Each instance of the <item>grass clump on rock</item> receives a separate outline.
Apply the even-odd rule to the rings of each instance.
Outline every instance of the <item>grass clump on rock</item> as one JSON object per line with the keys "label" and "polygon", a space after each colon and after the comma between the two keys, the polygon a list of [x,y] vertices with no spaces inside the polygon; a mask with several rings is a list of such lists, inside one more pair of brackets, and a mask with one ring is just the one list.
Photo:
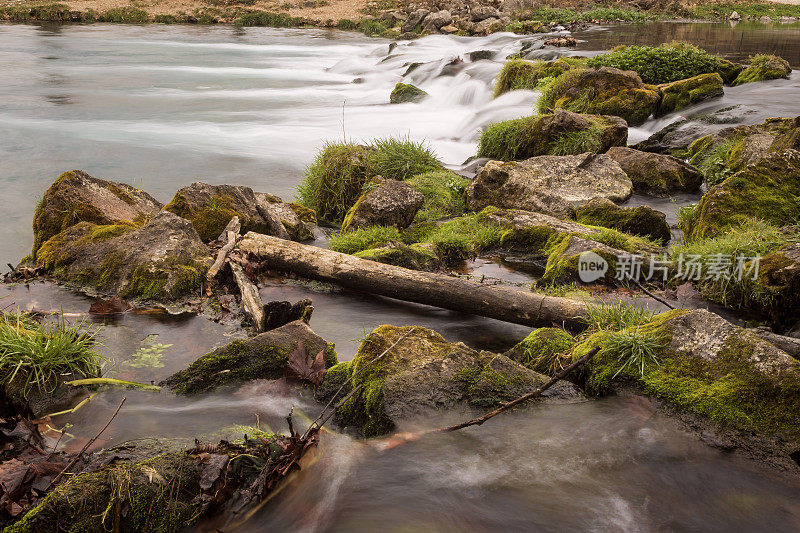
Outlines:
{"label": "grass clump on rock", "polygon": [[681,42],[674,42],[655,47],[647,46],[621,46],[608,53],[588,59],[586,64],[591,67],[611,67],[623,70],[632,70],[638,73],[643,82],[651,84],[668,83],[693,77],[702,74],[716,72],[719,61],[718,57],[690,44]]}
{"label": "grass clump on rock", "polygon": [[410,185],[423,194],[425,201],[415,217],[415,222],[427,221],[462,215],[466,210],[464,194],[470,179],[445,170],[422,173],[407,180]]}
{"label": "grass clump on rock", "polygon": [[339,252],[349,254],[354,254],[368,249],[380,247],[392,242],[401,242],[402,238],[398,230],[394,227],[382,226],[371,226],[373,227],[361,228],[351,231],[345,231],[331,237],[330,242],[330,249]]}
{"label": "grass clump on rock", "polygon": [[0,380],[6,391],[14,389],[23,400],[32,392],[50,394],[63,382],[66,375],[71,379],[80,379],[100,376],[104,358],[96,352],[97,346],[92,335],[79,325],[71,325],[61,320],[47,324],[41,324],[21,315],[3,313],[0,317]]}
{"label": "grass clump on rock", "polygon": [[507,61],[495,80],[493,96],[497,97],[507,92],[518,90],[536,90],[542,80],[558,76],[571,69],[579,61],[569,58],[562,58],[554,61],[530,61],[515,59]]}
{"label": "grass clump on rock", "polygon": [[320,218],[333,222],[341,222],[351,207],[356,203],[369,179],[379,175],[386,179],[405,180],[422,173],[441,170],[442,165],[433,152],[423,143],[401,138],[377,139],[367,146],[350,143],[326,143],[311,165],[306,169],[304,179],[298,187],[298,203],[315,210]]}

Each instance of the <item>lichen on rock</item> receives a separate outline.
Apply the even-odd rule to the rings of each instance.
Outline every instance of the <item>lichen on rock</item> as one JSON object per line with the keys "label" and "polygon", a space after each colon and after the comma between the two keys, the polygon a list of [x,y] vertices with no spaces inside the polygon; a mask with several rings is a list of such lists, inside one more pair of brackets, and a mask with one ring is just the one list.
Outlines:
{"label": "lichen on rock", "polygon": [[629,198],[633,190],[633,184],[621,167],[609,156],[586,153],[572,156],[540,156],[521,161],[505,162],[491,161],[486,164],[467,188],[468,203],[471,209],[479,210],[491,205],[504,208],[514,208],[540,212],[561,218],[569,218],[574,205],[585,203],[595,197],[603,197],[613,201],[623,201]]}
{"label": "lichen on rock", "polygon": [[143,191],[126,184],[95,178],[80,170],[75,170],[62,173],[45,192],[34,214],[33,223],[34,241],[32,256],[35,259],[39,249],[44,242],[64,230],[81,222],[103,225],[120,225],[133,226],[140,225],[159,212],[162,206],[159,202]]}
{"label": "lichen on rock", "polygon": [[377,176],[369,184],[374,186],[359,198],[344,218],[341,230],[345,231],[374,226],[391,226],[402,229],[410,225],[418,211],[425,201],[425,196],[408,183],[395,180],[384,180]]}
{"label": "lichen on rock", "polygon": [[225,386],[231,386],[257,379],[278,379],[284,375],[290,355],[301,344],[312,358],[322,351],[326,368],[338,363],[334,345],[315,334],[305,322],[298,320],[246,340],[237,340],[204,355],[199,358],[188,367],[166,378],[162,384],[169,387],[177,393],[190,395],[209,392]]}
{"label": "lichen on rock", "polygon": [[612,147],[606,155],[616,161],[631,180],[636,191],[656,196],[668,196],[677,192],[698,192],[704,178],[699,170],[679,159],[670,155],[645,152],[625,147]]}
{"label": "lichen on rock", "polygon": [[[513,399],[536,388],[547,380],[546,376],[534,372],[504,356],[473,350],[460,343],[449,343],[436,332],[416,326],[400,327],[384,325],[375,329],[362,342],[353,360],[333,367],[325,377],[321,390],[332,395],[336,386],[353,377],[344,394],[358,387],[358,391],[336,411],[338,424],[356,429],[366,436],[375,436],[387,433],[405,420],[422,415],[433,409],[447,409],[465,405],[488,407]],[[572,385],[561,382],[545,393],[544,398],[574,401],[580,397]],[[377,362],[376,357],[385,352]]]}
{"label": "lichen on rock", "polygon": [[86,222],[76,224],[52,237],[41,246],[37,255],[37,262],[60,280],[129,298],[164,301],[177,299],[199,289],[204,275],[211,262],[210,253],[197,234],[191,223],[169,212],[162,211],[140,228],[124,225],[100,226]]}

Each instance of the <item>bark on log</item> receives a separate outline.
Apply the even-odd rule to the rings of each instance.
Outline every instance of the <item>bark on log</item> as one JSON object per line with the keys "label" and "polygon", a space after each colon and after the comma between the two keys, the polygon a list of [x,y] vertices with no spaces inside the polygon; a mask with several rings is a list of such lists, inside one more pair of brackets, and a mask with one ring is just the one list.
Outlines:
{"label": "bark on log", "polygon": [[264,305],[257,287],[251,282],[247,275],[239,264],[232,261],[229,264],[235,281],[241,293],[241,305],[243,313],[251,319],[257,332],[264,331],[265,319]]}
{"label": "bark on log", "polygon": [[267,268],[295,274],[302,277],[334,283],[344,287],[398,299],[496,319],[513,323],[536,327],[556,324],[574,328],[584,328],[587,314],[587,305],[579,301],[497,286],[490,286],[451,276],[417,271],[358,258],[353,256],[256,233],[250,232],[236,245],[239,252],[256,258]]}

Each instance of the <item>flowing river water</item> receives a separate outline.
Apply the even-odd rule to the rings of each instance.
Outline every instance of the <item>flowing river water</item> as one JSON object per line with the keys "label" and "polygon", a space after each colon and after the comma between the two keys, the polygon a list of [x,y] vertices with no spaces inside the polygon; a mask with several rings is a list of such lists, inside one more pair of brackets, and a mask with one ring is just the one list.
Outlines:
{"label": "flowing river water", "polygon": [[[491,99],[491,82],[507,56],[531,38],[502,33],[483,38],[430,36],[389,49],[390,42],[339,31],[254,28],[98,25],[0,25],[0,185],[4,202],[0,217],[0,264],[16,262],[31,249],[31,218],[38,198],[60,172],[78,167],[95,176],[133,183],[165,203],[178,188],[195,181],[241,184],[290,199],[304,169],[326,140],[366,141],[379,136],[403,136],[426,141],[449,167],[460,168],[474,154],[481,129],[492,122],[529,115],[537,94],[522,90]],[[246,530],[364,531],[421,529],[427,531],[730,531],[796,531],[800,529],[800,484],[708,447],[642,400],[614,398],[595,402],[532,409],[499,417],[481,428],[432,438],[381,453],[343,435],[324,438],[322,459],[251,522]],[[138,391],[103,393],[72,417],[70,433],[92,435],[125,393],[129,401],[105,436],[105,444],[143,437],[186,438],[213,434],[223,427],[259,421],[279,430],[290,407],[313,414],[320,408],[311,400],[268,384],[251,384],[236,393],[191,399]],[[268,282],[261,290],[265,300],[314,300],[313,329],[336,344],[340,359],[352,359],[359,338],[379,324],[419,324],[480,349],[503,350],[527,335],[528,329],[487,319],[312,284]],[[103,325],[100,334],[113,376],[147,382],[159,380],[243,333],[201,317],[171,317],[129,314]],[[620,44],[653,44],[680,38],[736,60],[756,52],[778,53],[800,68],[800,25],[653,24],[593,28],[574,34],[582,42],[570,54],[593,54]],[[790,78],[726,89],[725,97],[680,111],[704,130],[800,113],[800,72]],[[37,283],[2,287],[3,303],[82,314],[93,300],[58,287]],[[419,104],[388,105],[388,94],[411,62],[425,63],[406,78],[432,95]],[[480,259],[471,268],[514,282],[527,282],[531,277]],[[162,366],[138,366],[131,354],[156,343],[163,345]],[[630,130],[630,142],[639,141],[681,116],[671,114]],[[461,419],[465,413],[437,413],[408,427],[429,427]],[[674,202],[635,198],[673,215],[677,206],[697,199],[688,196]],[[495,58],[471,62],[468,53],[489,50]],[[466,61],[455,70],[447,65],[458,56]]]}

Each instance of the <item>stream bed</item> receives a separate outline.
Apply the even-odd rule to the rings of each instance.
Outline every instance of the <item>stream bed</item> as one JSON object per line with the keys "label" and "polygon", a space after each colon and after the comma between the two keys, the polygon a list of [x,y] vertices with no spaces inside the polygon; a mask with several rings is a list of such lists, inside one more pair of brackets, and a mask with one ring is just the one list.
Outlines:
{"label": "stream bed", "polygon": [[[492,100],[490,85],[507,55],[518,51],[527,37],[504,33],[481,38],[430,36],[389,49],[390,41],[335,30],[173,26],[167,25],[0,25],[0,180],[4,200],[0,218],[0,264],[15,263],[31,250],[31,219],[39,196],[62,171],[81,168],[91,175],[131,183],[167,203],[176,189],[196,181],[245,185],[290,199],[305,167],[326,140],[366,141],[380,136],[402,136],[426,141],[449,167],[461,169],[475,152],[480,130],[492,122],[530,115],[537,93],[519,90]],[[323,458],[249,523],[246,530],[356,531],[421,529],[427,531],[731,531],[796,531],[800,530],[800,483],[706,446],[642,399],[613,399],[517,412],[455,435],[437,436],[382,453],[346,436],[326,435]],[[195,438],[238,424],[259,423],[281,431],[289,408],[315,416],[317,403],[269,384],[251,384],[234,394],[213,394],[189,400],[166,392],[118,391],[101,394],[70,418],[74,435],[94,435],[124,394],[129,400],[100,443],[106,445],[143,437]],[[313,299],[315,309],[311,324],[317,333],[336,344],[340,360],[352,359],[360,339],[379,324],[421,325],[475,348],[503,352],[531,330],[497,321],[315,284],[271,280],[260,288],[265,301]],[[113,377],[155,383],[212,349],[244,335],[234,327],[204,318],[128,314],[116,320],[95,323]],[[800,25],[653,23],[596,28],[575,33],[580,46],[557,53],[593,54],[620,44],[655,44],[681,38],[735,60],[756,52],[778,53],[800,68]],[[800,115],[800,72],[790,78],[725,89],[725,96],[631,128],[630,143],[641,140],[684,116],[710,131],[733,123],[756,124],[768,117]],[[79,321],[93,300],[53,285],[38,283],[0,287],[3,305],[60,310]],[[424,63],[406,78],[432,95],[419,104],[388,105],[389,92],[413,62]],[[482,259],[470,264],[470,271],[516,283],[530,283],[532,276]],[[431,427],[461,420],[466,413],[438,413],[401,429]],[[698,198],[688,195],[656,205],[674,222],[676,209]],[[157,364],[144,365],[135,354],[155,345],[160,346]],[[469,61],[469,52],[492,51],[495,59]],[[455,57],[466,60],[456,70],[447,66]],[[653,203],[651,199],[635,197],[630,204]]]}

